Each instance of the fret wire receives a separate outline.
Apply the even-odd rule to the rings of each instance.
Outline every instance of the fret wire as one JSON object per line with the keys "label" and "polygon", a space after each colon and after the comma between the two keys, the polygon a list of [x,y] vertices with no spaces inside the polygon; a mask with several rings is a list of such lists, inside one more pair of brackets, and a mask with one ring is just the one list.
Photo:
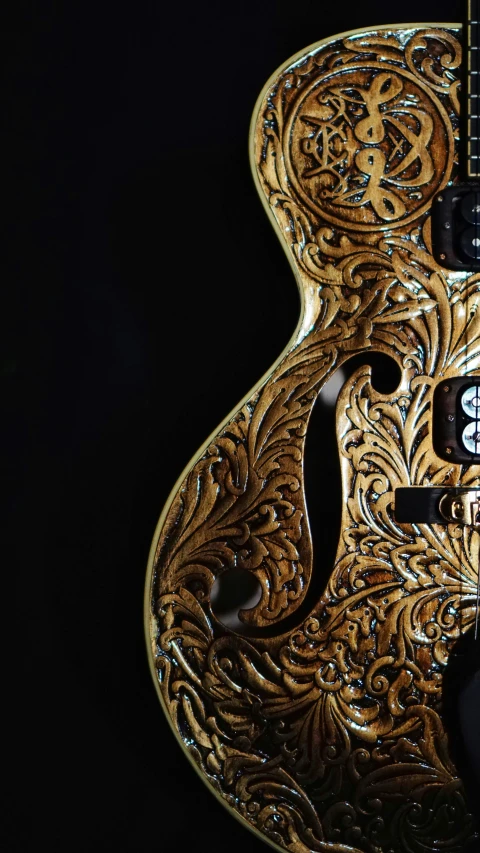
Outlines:
{"label": "fret wire", "polygon": [[[469,140],[468,149],[469,158],[467,167],[469,177],[478,179],[479,175],[479,152],[480,150],[478,138],[473,141],[473,146],[474,154],[471,153],[471,146]],[[468,0],[468,13],[470,18],[474,17],[476,19],[472,23],[475,27],[475,31],[472,33],[472,27],[469,28],[470,32],[469,45],[470,47],[473,40],[476,42],[477,49],[479,45],[479,17],[478,0],[473,5],[472,0]],[[467,87],[467,92],[470,97],[468,101],[468,109],[470,113],[473,104],[478,105],[478,94],[475,101],[473,100],[472,91],[474,83],[478,83],[478,79],[473,77],[471,65],[471,58],[472,54],[468,52]],[[476,210],[475,215],[475,230],[478,230],[478,213]],[[466,348],[468,354],[469,346],[469,341],[467,336]],[[478,620],[478,600],[476,616]],[[473,7],[476,14],[472,15]],[[475,58],[479,55],[475,53]],[[469,131],[471,126],[469,121]],[[467,302],[467,311],[468,309],[468,300]]]}
{"label": "fret wire", "polygon": [[[473,76],[479,72],[472,69],[472,50],[479,50],[479,25],[480,13],[478,0],[467,0],[467,25],[466,29],[467,43],[467,58],[466,101],[468,113],[467,128],[467,173],[469,177],[478,177],[478,161],[480,157],[479,136],[469,136],[473,128],[471,119],[478,121],[479,116],[475,111],[479,103],[479,92],[471,92],[479,78]],[[475,59],[479,54],[474,54]]]}

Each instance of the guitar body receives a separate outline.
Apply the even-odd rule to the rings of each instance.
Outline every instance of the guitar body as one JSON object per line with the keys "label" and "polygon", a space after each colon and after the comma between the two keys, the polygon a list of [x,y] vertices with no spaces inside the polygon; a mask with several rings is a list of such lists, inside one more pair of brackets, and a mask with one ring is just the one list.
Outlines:
{"label": "guitar body", "polygon": [[[147,580],[146,611],[150,660],[161,702],[177,738],[211,790],[239,819],[279,850],[384,853],[465,850],[474,829],[450,752],[442,713],[442,683],[449,656],[461,636],[474,625],[480,535],[471,525],[397,522],[394,493],[399,487],[478,486],[480,469],[439,458],[432,446],[433,390],[454,377],[480,375],[480,275],[442,269],[431,255],[430,212],[434,197],[455,180],[458,160],[458,79],[462,63],[459,26],[401,26],[351,33],[317,43],[285,64],[269,81],[259,99],[252,123],[251,162],[257,187],[294,270],[303,303],[296,333],[274,366],[203,447],[181,477],[161,517],[153,543]],[[341,471],[342,513],[336,556],[330,567],[313,548],[304,485],[304,456],[311,413],[321,389],[351,357],[381,353],[395,361],[401,380],[392,394],[374,390],[369,364],[358,365],[340,390],[336,411],[336,438]],[[212,591],[226,573],[248,573],[258,582],[258,603],[239,612],[243,630],[231,630],[212,605]],[[310,597],[311,582],[319,568],[327,580],[320,594]],[[329,482],[318,482],[325,504],[324,523],[329,525]]]}

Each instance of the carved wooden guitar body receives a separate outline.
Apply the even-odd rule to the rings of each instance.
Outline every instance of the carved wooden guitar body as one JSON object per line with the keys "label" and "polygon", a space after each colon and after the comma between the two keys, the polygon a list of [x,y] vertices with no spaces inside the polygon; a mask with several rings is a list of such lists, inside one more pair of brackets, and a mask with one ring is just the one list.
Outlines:
{"label": "carved wooden guitar body", "polygon": [[[430,210],[434,197],[456,178],[461,52],[459,26],[384,27],[352,33],[317,43],[285,64],[269,81],[257,103],[251,134],[251,160],[257,187],[292,264],[302,296],[302,314],[293,339],[269,373],[207,443],[184,472],[163,513],[153,542],[147,585],[147,617],[151,663],[163,707],[182,746],[211,789],[239,819],[280,850],[379,853],[464,850],[473,830],[442,722],[442,676],[453,646],[474,623],[480,535],[471,525],[400,523],[395,518],[395,490],[401,486],[478,486],[480,467],[443,460],[433,452],[431,422],[433,389],[454,377],[480,374],[480,275],[440,268],[431,254]],[[394,357],[402,376],[396,392],[386,395],[372,388],[370,366],[359,366],[340,391],[335,414],[343,500],[337,554],[325,589],[305,614],[305,595],[323,554],[313,552],[304,489],[304,447],[312,408],[322,387],[349,358],[372,351]],[[211,610],[211,590],[218,576],[233,569],[254,574],[262,588],[259,602],[241,613],[246,632],[230,631]]]}

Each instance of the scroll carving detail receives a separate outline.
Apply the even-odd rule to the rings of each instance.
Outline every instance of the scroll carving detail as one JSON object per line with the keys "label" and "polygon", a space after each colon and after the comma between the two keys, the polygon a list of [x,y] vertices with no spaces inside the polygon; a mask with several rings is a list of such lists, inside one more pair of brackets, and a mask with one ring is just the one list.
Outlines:
{"label": "scroll carving detail", "polygon": [[[479,372],[480,363],[480,276],[448,273],[436,264],[430,250],[428,207],[437,190],[454,178],[461,48],[454,29],[383,29],[324,43],[280,72],[261,100],[253,132],[254,167],[259,184],[293,260],[307,307],[296,338],[270,375],[200,454],[167,508],[150,569],[151,651],[163,704],[185,749],[213,789],[237,815],[282,850],[343,853],[423,853],[435,850],[438,837],[445,853],[460,853],[472,832],[460,781],[450,759],[442,721],[442,674],[454,643],[474,621],[480,534],[461,525],[398,525],[394,513],[394,489],[409,485],[479,485],[479,469],[442,462],[431,450],[430,423],[433,390],[438,381]],[[303,483],[303,455],[308,422],[317,394],[333,372],[353,355],[369,350],[393,354],[402,372],[396,393],[384,396],[372,388],[369,366],[359,368],[342,390],[337,405],[337,436],[342,475],[343,510],[337,555],[327,587],[307,618],[288,631],[281,628],[304,601],[317,556],[312,550]],[[209,593],[218,574],[235,567],[254,573],[263,590],[258,605],[240,614],[252,636],[239,636],[221,625],[212,612]]]}

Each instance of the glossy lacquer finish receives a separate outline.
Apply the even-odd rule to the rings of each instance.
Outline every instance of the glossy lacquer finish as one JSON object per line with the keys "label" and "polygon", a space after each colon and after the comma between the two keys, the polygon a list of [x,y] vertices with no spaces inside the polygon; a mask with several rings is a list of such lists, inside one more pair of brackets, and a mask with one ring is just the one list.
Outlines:
{"label": "glossy lacquer finish", "polygon": [[[212,790],[242,821],[279,849],[369,853],[462,851],[474,832],[442,722],[442,679],[450,652],[474,622],[480,534],[465,524],[399,524],[394,517],[394,492],[398,486],[478,485],[480,468],[443,461],[432,451],[431,399],[438,383],[460,375],[478,375],[480,354],[479,276],[442,270],[430,254],[430,209],[434,196],[456,177],[461,50],[458,26],[416,25],[353,33],[316,44],[291,60],[268,83],[257,104],[251,135],[252,168],[259,191],[290,259],[302,296],[302,314],[294,338],[268,374],[208,441],[183,474],[162,515],[153,544],[147,584],[147,619],[151,664],[163,707],[181,744]],[[312,408],[323,385],[349,358],[374,350],[396,360],[402,378],[395,393],[383,394],[372,387],[370,367],[359,365],[340,391],[335,415],[343,500],[336,558],[326,571],[327,585],[305,613],[309,583],[324,558],[313,552],[304,489],[304,448]],[[253,573],[262,587],[257,605],[240,613],[246,631],[232,631],[214,616],[210,594],[216,578],[231,570]],[[328,504],[328,482],[318,484]]]}

